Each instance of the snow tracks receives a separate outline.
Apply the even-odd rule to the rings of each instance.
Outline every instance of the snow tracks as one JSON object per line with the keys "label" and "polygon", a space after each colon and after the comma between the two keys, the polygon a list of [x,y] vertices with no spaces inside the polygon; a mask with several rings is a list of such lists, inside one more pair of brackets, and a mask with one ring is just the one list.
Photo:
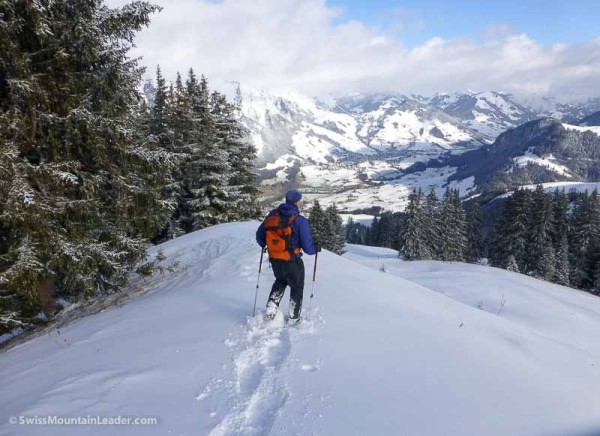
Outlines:
{"label": "snow tracks", "polygon": [[313,328],[310,323],[286,328],[283,315],[280,311],[274,320],[269,322],[263,321],[262,315],[249,319],[245,328],[242,332],[233,335],[224,342],[232,349],[233,361],[230,369],[231,377],[227,383],[220,379],[212,381],[197,398],[203,400],[210,396],[213,390],[225,387],[227,399],[215,414],[220,420],[212,430],[211,436],[239,434],[251,435],[268,434],[289,397],[289,391],[281,372],[291,364],[289,359],[292,349],[292,343],[303,333],[312,332]]}

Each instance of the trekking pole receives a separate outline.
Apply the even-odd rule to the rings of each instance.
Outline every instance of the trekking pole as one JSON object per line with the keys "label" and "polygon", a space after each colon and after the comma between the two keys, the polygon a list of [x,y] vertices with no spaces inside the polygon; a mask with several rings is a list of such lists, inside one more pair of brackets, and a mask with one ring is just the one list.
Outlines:
{"label": "trekking pole", "polygon": [[259,265],[258,276],[256,288],[255,296],[253,313],[253,317],[255,316],[256,308],[257,298],[259,287],[260,276],[262,268],[263,260],[263,256],[266,250],[266,248],[261,248],[260,264]]}
{"label": "trekking pole", "polygon": [[310,321],[310,317],[311,311],[312,301],[314,294],[315,285],[318,256],[318,252],[316,252],[315,257],[315,259],[313,273],[312,287],[311,292],[309,304],[309,308],[307,320]]}

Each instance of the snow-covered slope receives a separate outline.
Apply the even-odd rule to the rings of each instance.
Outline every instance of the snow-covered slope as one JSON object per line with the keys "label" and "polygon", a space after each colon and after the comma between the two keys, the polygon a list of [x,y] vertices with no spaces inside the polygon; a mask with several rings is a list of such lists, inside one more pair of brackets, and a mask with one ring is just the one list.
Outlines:
{"label": "snow-covered slope", "polygon": [[[600,326],[600,298],[512,273],[482,266],[430,262],[402,263],[392,251],[353,246],[345,258],[324,252],[320,256],[311,322],[284,329],[282,313],[269,327],[251,316],[260,253],[253,239],[256,223],[235,223],[204,229],[161,245],[168,262],[179,259],[179,270],[149,282],[150,291],[123,305],[83,319],[39,337],[0,354],[0,434],[111,434],[176,435],[289,434],[396,434],[419,435],[592,434],[600,429],[600,342],[596,339]],[[160,421],[154,426],[23,426],[9,423],[9,416],[154,416]],[[262,309],[272,279],[270,269],[264,267],[258,302]],[[313,258],[307,256],[307,295],[308,299]]]}
{"label": "snow-covered slope", "polygon": [[536,118],[536,112],[518,103],[512,95],[499,92],[489,91],[485,92],[468,92],[449,94],[439,94],[431,99],[430,104],[461,120],[463,124],[489,136],[494,137],[509,129]]}

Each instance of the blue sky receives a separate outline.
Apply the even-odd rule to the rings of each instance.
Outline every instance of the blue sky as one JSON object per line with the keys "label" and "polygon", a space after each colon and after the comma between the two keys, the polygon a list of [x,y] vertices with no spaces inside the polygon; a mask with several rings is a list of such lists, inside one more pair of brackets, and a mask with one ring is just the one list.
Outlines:
{"label": "blue sky", "polygon": [[565,43],[569,44],[587,41],[600,37],[600,0],[504,0],[500,1],[480,0],[378,0],[374,1],[352,0],[326,0],[327,5],[341,8],[342,14],[336,20],[339,24],[348,20],[357,20],[397,34],[407,48],[411,48],[437,36],[444,38],[468,37],[475,39],[482,39],[481,30],[492,25],[507,24],[518,33],[525,33],[533,39],[543,44]]}

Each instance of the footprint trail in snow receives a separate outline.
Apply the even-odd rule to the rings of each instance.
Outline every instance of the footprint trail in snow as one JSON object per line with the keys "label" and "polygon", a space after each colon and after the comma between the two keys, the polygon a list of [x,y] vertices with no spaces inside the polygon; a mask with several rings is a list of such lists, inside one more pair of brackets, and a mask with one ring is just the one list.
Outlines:
{"label": "footprint trail in snow", "polygon": [[225,342],[233,351],[232,377],[229,383],[224,384],[221,379],[214,380],[210,385],[206,386],[198,396],[197,400],[206,400],[214,390],[218,390],[226,384],[228,402],[222,406],[225,410],[210,415],[222,417],[210,433],[213,436],[235,434],[253,435],[258,434],[268,434],[289,397],[289,390],[281,375],[283,368],[293,363],[289,358],[292,348],[292,342],[296,334],[311,333],[315,330],[311,323],[286,327],[283,314],[279,312],[274,320],[265,322],[262,315],[249,319],[244,330]]}

